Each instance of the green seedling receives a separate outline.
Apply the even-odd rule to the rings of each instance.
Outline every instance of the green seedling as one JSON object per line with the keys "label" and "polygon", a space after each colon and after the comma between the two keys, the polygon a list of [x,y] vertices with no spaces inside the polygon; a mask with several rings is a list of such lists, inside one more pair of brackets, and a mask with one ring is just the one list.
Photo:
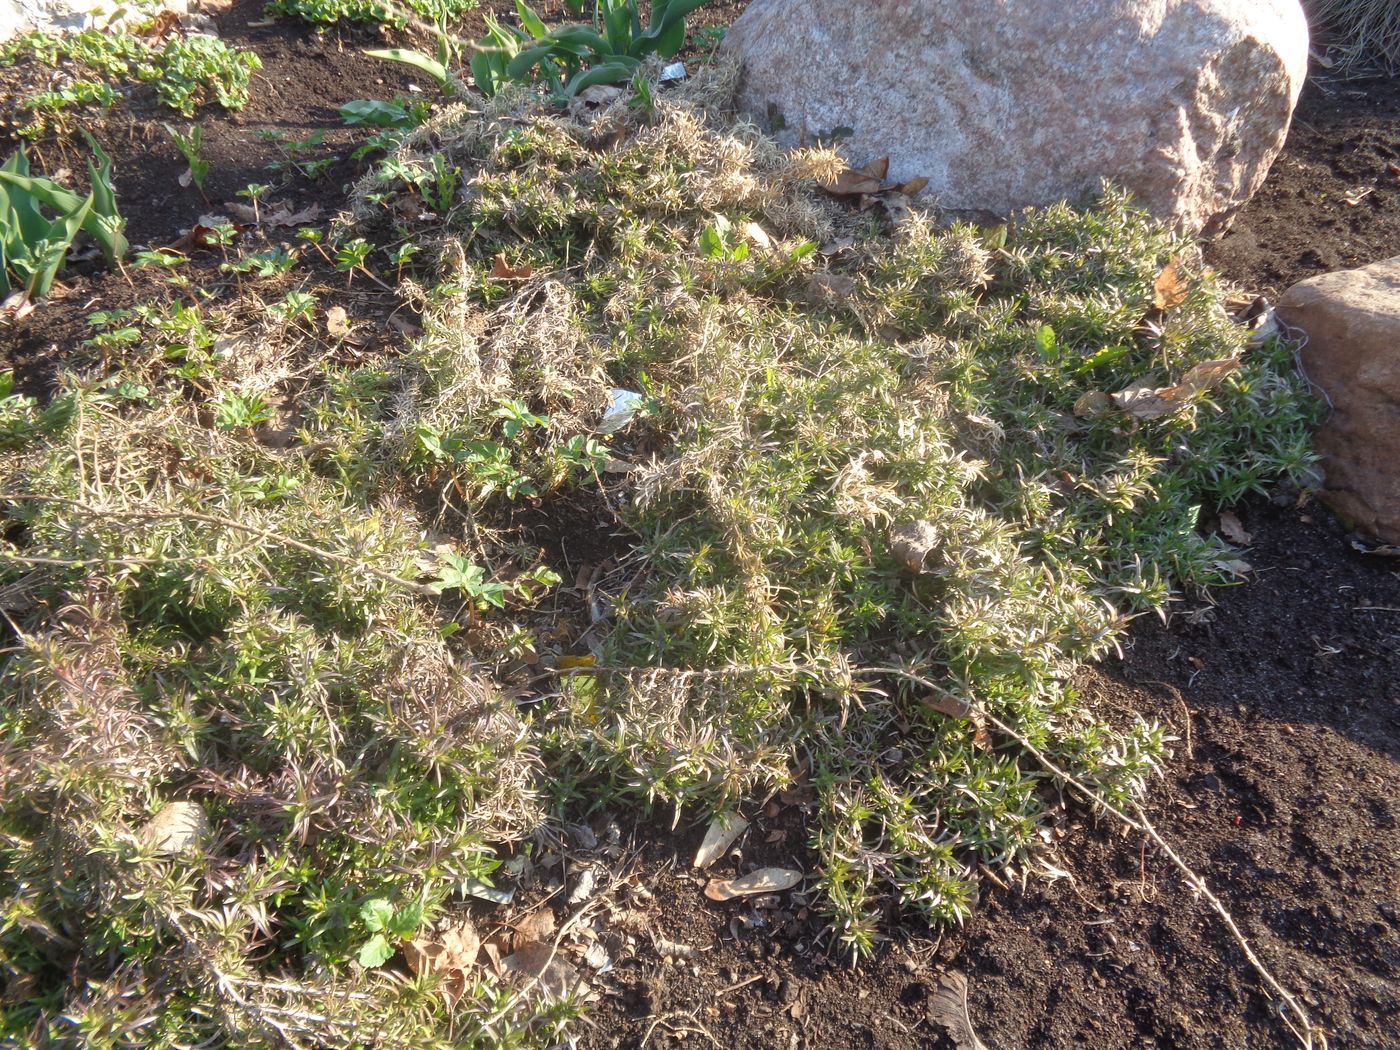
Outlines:
{"label": "green seedling", "polygon": [[168,124],[164,126],[172,141],[186,161],[188,168],[186,173],[180,180],[183,185],[193,184],[202,196],[204,191],[204,182],[210,169],[210,164],[203,154],[202,128],[199,124],[192,125],[188,133],[181,133]]}

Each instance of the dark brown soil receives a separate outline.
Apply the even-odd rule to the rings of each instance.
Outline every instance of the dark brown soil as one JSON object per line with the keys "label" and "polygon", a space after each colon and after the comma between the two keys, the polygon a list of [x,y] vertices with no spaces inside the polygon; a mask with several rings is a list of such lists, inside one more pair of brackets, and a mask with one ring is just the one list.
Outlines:
{"label": "dark brown soil", "polygon": [[1400,254],[1400,77],[1345,81],[1314,78],[1304,88],[1286,146],[1260,192],[1242,209],[1230,231],[1207,252],[1210,261],[1229,278],[1273,299],[1293,283],[1329,271],[1351,268]]}
{"label": "dark brown soil", "polygon": [[[1169,724],[1181,740],[1148,809],[1161,831],[1220,895],[1265,961],[1325,1027],[1334,1047],[1396,1047],[1400,1038],[1400,559],[1359,554],[1324,510],[1260,502],[1240,512],[1254,539],[1250,583],[1178,605],[1169,625],[1143,619],[1127,636],[1124,656],[1081,671],[1078,684],[1092,703],[1125,717],[1136,711]],[[1151,844],[1071,804],[1055,862],[1073,878],[1029,878],[1023,890],[984,882],[980,906],[965,928],[937,934],[897,929],[871,962],[854,968],[833,957],[817,917],[790,895],[766,910],[707,902],[688,866],[700,829],[640,828],[637,881],[653,895],[634,909],[637,948],[595,981],[604,995],[582,1028],[587,1047],[919,1047],[949,1045],[928,1016],[929,994],[942,967],[967,974],[972,1021],[988,1047],[1276,1047],[1290,1040],[1233,939]],[[352,98],[392,97],[413,80],[401,68],[363,58],[360,49],[381,42],[373,35],[264,25],[258,0],[244,0],[219,20],[225,41],[257,50],[265,63],[243,114],[200,113],[212,171],[204,198],[176,182],[184,165],[159,124],[170,118],[136,104],[112,116],[100,133],[116,159],[118,190],[134,243],[164,245],[250,182],[269,182],[265,168],[279,153],[255,133],[270,126],[295,139],[328,128],[321,154],[342,156],[319,181],[295,177],[272,202],[335,211],[358,171],[334,108]],[[1272,297],[1297,278],[1400,254],[1400,80],[1309,84],[1285,152],[1263,190],[1207,256],[1230,280]],[[84,315],[153,298],[160,278],[135,270],[128,276],[78,273],[39,312],[0,333],[0,369],[13,367],[22,389],[42,393],[60,368],[83,364]],[[801,794],[774,801],[725,865],[806,862]],[[345,301],[352,314],[385,313],[393,304],[359,292]],[[215,279],[219,257],[213,253],[193,264],[196,281]],[[744,4],[726,1],[705,14],[707,23],[728,21]],[[0,71],[0,95],[15,93],[14,73]],[[343,280],[327,267],[317,293]],[[677,943],[657,950],[650,934]],[[52,144],[42,160],[65,158]]]}

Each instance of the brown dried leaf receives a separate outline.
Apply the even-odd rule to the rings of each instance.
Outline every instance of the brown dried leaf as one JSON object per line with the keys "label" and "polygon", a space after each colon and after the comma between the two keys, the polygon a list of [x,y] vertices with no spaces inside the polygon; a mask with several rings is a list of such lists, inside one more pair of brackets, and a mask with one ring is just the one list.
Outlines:
{"label": "brown dried leaf", "polygon": [[491,278],[499,280],[523,280],[531,278],[534,273],[533,267],[527,263],[518,267],[512,266],[507,260],[504,252],[498,252],[495,256],[490,274]]}
{"label": "brown dried leaf", "polygon": [[1243,546],[1251,543],[1253,537],[1244,527],[1238,516],[1231,512],[1227,511],[1221,513],[1219,517],[1220,532],[1232,543]]}
{"label": "brown dried leaf", "polygon": [[529,943],[519,947],[513,954],[501,960],[500,969],[502,975],[513,980],[519,988],[536,990],[551,998],[561,998],[573,991],[582,991],[582,979],[577,969],[559,955],[551,945],[539,943]]}
{"label": "brown dried leaf", "polygon": [[1134,386],[1110,395],[1116,406],[1138,420],[1151,420],[1173,414],[1181,408],[1192,395],[1215,387],[1231,372],[1240,367],[1240,362],[1235,357],[1204,362],[1190,369],[1177,384],[1165,387]]}
{"label": "brown dried leaf", "polygon": [[1164,311],[1178,306],[1186,300],[1189,289],[1183,277],[1178,260],[1174,258],[1164,266],[1153,284],[1153,303],[1155,310]]}
{"label": "brown dried leaf", "polygon": [[298,212],[293,212],[285,205],[272,209],[235,202],[226,202],[223,208],[243,223],[268,227],[296,227],[306,225],[317,219],[322,211],[320,205],[314,204]]}
{"label": "brown dried leaf", "polygon": [[511,942],[512,949],[516,951],[532,943],[541,943],[551,940],[556,928],[554,912],[549,907],[542,907],[527,915],[515,926]]}
{"label": "brown dried leaf", "polygon": [[938,532],[932,523],[922,520],[901,524],[890,531],[889,540],[891,552],[900,563],[911,572],[920,573],[924,572],[927,558],[940,544]]}
{"label": "brown dried leaf", "polygon": [[972,722],[974,729],[974,745],[984,749],[990,747],[991,740],[986,727],[986,721],[981,712],[970,704],[951,694],[944,693],[936,695],[927,696],[922,700],[925,706],[947,716]]}
{"label": "brown dried leaf", "polygon": [[771,867],[756,870],[738,878],[729,880],[713,879],[706,886],[704,892],[709,899],[717,901],[728,901],[738,897],[778,892],[792,888],[803,880],[803,874],[797,870]]}
{"label": "brown dried leaf", "polygon": [[449,1009],[455,1007],[465,993],[472,971],[476,969],[481,945],[479,934],[469,919],[461,918],[447,924],[435,933],[419,936],[403,944],[404,956],[411,971],[416,975],[436,975],[440,977],[438,987]]}
{"label": "brown dried leaf", "polygon": [[1073,415],[1081,418],[1102,416],[1114,410],[1114,401],[1107,393],[1100,391],[1089,391],[1080,397],[1073,407]]}
{"label": "brown dried leaf", "polygon": [[859,169],[848,168],[839,174],[835,180],[824,185],[825,190],[835,195],[854,196],[876,193],[881,190],[888,171],[889,157],[882,157]]}
{"label": "brown dried leaf", "polygon": [[809,280],[806,291],[806,298],[811,302],[818,305],[836,303],[850,298],[856,290],[856,283],[854,279],[845,275],[829,273],[815,273]]}
{"label": "brown dried leaf", "polygon": [[926,1013],[929,1021],[943,1027],[956,1050],[988,1050],[975,1033],[967,1006],[967,982],[964,975],[956,971],[948,971],[940,976],[935,989],[927,1002]]}
{"label": "brown dried leaf", "polygon": [[178,25],[180,18],[179,14],[172,10],[164,9],[157,12],[148,23],[137,27],[136,34],[143,36],[158,39],[164,36]]}
{"label": "brown dried leaf", "polygon": [[749,825],[749,821],[734,812],[718,814],[712,821],[694,858],[693,867],[703,870],[711,865],[722,856]]}
{"label": "brown dried leaf", "polygon": [[773,242],[771,236],[759,224],[750,221],[742,223],[739,228],[739,232],[752,248],[762,252],[770,252],[773,248]]}
{"label": "brown dried leaf", "polygon": [[345,308],[340,306],[333,306],[326,311],[325,322],[327,333],[330,337],[338,341],[347,338],[351,333],[351,329],[348,323],[348,317]]}

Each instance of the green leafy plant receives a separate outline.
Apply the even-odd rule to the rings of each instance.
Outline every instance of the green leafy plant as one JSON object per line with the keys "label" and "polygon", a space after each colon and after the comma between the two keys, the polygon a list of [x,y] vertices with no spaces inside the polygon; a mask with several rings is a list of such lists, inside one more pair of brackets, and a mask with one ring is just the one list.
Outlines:
{"label": "green leafy plant", "polygon": [[722,215],[716,215],[713,222],[701,231],[699,242],[700,250],[707,258],[732,262],[741,262],[747,258],[749,253],[749,244],[728,218]]}
{"label": "green leafy plant", "polygon": [[202,195],[205,180],[210,169],[210,164],[203,154],[202,126],[196,124],[192,125],[188,133],[182,133],[167,124],[165,128],[171,139],[187,163],[188,167],[186,179],[191,182]]}
{"label": "green leafy plant", "polygon": [[505,597],[512,589],[508,584],[486,581],[484,568],[464,557],[451,552],[440,552],[441,567],[435,585],[441,590],[459,590],[474,601],[478,610],[484,610],[489,606],[503,609]]}
{"label": "green leafy plant", "polygon": [[435,22],[453,20],[479,6],[479,0],[273,0],[267,6],[267,13],[300,20],[323,27],[343,22],[364,25],[382,24],[402,28],[411,14]]}
{"label": "green leafy plant", "polygon": [[495,94],[506,81],[543,84],[554,96],[570,97],[592,85],[615,84],[631,80],[647,57],[671,58],[685,42],[685,18],[708,0],[654,0],[645,27],[637,0],[595,0],[593,25],[571,25],[549,28],[523,0],[515,0],[521,28],[513,31],[515,41],[507,43],[508,30],[488,23],[488,35],[481,40],[472,64],[477,85],[488,95]]}
{"label": "green leafy plant", "polygon": [[[232,111],[246,107],[251,74],[262,66],[255,52],[235,49],[210,36],[172,37],[157,47],[144,38],[119,28],[88,29],[69,35],[27,34],[0,48],[0,64],[9,64],[24,54],[49,67],[67,63],[98,73],[111,82],[132,81],[154,84],[158,101],[187,117],[192,116],[198,106],[212,101]],[[92,104],[109,105],[116,99],[109,85],[90,81],[80,88],[77,80],[55,97],[34,100],[42,107],[61,108]]]}
{"label": "green leafy plant", "polygon": [[216,425],[221,429],[230,430],[244,430],[251,429],[271,419],[271,411],[265,400],[258,394],[242,395],[231,393],[224,393],[214,403]]}
{"label": "green leafy plant", "polygon": [[211,98],[227,110],[239,110],[247,105],[249,84],[252,72],[261,68],[261,61],[254,52],[233,50],[216,38],[201,35],[173,39],[166,44],[158,58],[160,71],[156,86],[159,100],[187,117],[193,116],[196,108]]}
{"label": "green leafy plant", "polygon": [[81,229],[96,240],[108,265],[113,267],[129,248],[123,232],[126,223],[118,211],[111,176],[111,160],[94,138],[86,136],[93,155],[88,161],[91,190],[84,199],[49,178],[31,175],[27,156],[22,149],[13,154],[0,169],[0,288],[8,290],[11,275],[18,280],[30,300],[45,296],[63,265],[69,247]]}
{"label": "green leafy plant", "polygon": [[385,898],[372,898],[363,904],[359,912],[360,920],[370,935],[361,946],[357,955],[358,964],[367,969],[378,967],[389,960],[397,950],[400,943],[411,938],[423,922],[425,910],[421,903],[396,908]]}

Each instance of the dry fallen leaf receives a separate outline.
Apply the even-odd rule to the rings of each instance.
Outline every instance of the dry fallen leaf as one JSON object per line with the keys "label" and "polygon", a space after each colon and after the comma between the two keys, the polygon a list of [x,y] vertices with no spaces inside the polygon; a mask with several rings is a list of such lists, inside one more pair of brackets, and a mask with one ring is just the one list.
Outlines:
{"label": "dry fallen leaf", "polygon": [[530,944],[548,942],[552,937],[556,927],[554,912],[549,907],[541,907],[527,915],[515,926],[511,941],[511,948],[517,951]]}
{"label": "dry fallen leaf", "polygon": [[1153,306],[1161,312],[1178,306],[1185,301],[1189,289],[1181,273],[1179,262],[1174,258],[1166,264],[1154,282],[1153,289]]}
{"label": "dry fallen leaf", "polygon": [[1216,567],[1230,574],[1243,577],[1252,571],[1252,565],[1244,560],[1238,559],[1230,559],[1226,560],[1219,560],[1215,562]]}
{"label": "dry fallen leaf", "polygon": [[759,224],[750,221],[740,224],[739,232],[752,248],[762,252],[767,252],[773,250],[773,242],[771,236]]}
{"label": "dry fallen leaf", "polygon": [[843,196],[856,196],[880,192],[888,172],[889,156],[878,159],[860,169],[848,168],[839,174],[835,180],[822,186],[831,194]]}
{"label": "dry fallen leaf", "polygon": [[730,880],[713,879],[706,886],[704,892],[709,899],[717,901],[728,901],[738,897],[778,892],[792,888],[803,880],[803,874],[797,870],[771,867],[756,870],[738,878]]}
{"label": "dry fallen leaf", "polygon": [[138,836],[142,844],[158,853],[172,855],[181,853],[204,837],[208,830],[207,818],[201,804],[175,800],[167,804],[139,830]]}
{"label": "dry fallen leaf", "polygon": [[512,266],[507,260],[504,252],[500,252],[495,255],[490,277],[499,280],[523,280],[531,278],[534,273],[533,267],[527,263],[518,267]]}
{"label": "dry fallen leaf", "polygon": [[1240,545],[1247,545],[1251,543],[1253,537],[1244,527],[1238,516],[1231,512],[1227,511],[1221,513],[1219,517],[1220,532],[1232,543]]}
{"label": "dry fallen leaf", "polygon": [[321,206],[314,204],[298,212],[294,212],[284,205],[272,209],[234,202],[228,202],[223,206],[229,213],[244,223],[260,225],[266,227],[296,227],[306,225],[317,219],[321,212]]}
{"label": "dry fallen leaf", "polygon": [[463,918],[446,924],[436,932],[419,936],[402,945],[405,959],[414,975],[440,975],[439,987],[450,1010],[461,999],[469,982],[469,975],[476,967],[481,945],[479,934],[469,919]]}
{"label": "dry fallen leaf", "polygon": [[1235,357],[1204,362],[1190,369],[1177,384],[1164,387],[1151,387],[1143,385],[1127,388],[1111,395],[1114,405],[1140,421],[1157,419],[1177,412],[1193,394],[1214,388],[1227,375],[1241,366]]}
{"label": "dry fallen leaf", "polygon": [[510,978],[522,989],[538,991],[551,998],[559,999],[572,992],[583,995],[586,988],[578,971],[549,944],[531,943],[519,948],[511,955],[501,960],[500,971],[503,976]]}
{"label": "dry fallen leaf", "polygon": [[326,311],[325,322],[327,333],[332,339],[343,340],[351,334],[351,329],[349,325],[345,308],[340,306],[333,306]]}
{"label": "dry fallen leaf", "polygon": [[850,298],[856,290],[856,283],[854,279],[845,275],[829,273],[816,273],[810,277],[806,290],[806,298],[815,305],[834,304]]}
{"label": "dry fallen leaf", "polygon": [[1073,407],[1073,414],[1077,417],[1095,417],[1104,415],[1112,411],[1114,407],[1113,399],[1108,394],[1101,391],[1089,391],[1080,397]]}
{"label": "dry fallen leaf", "polygon": [[970,704],[951,694],[944,693],[939,695],[925,697],[923,701],[924,705],[942,714],[955,718],[970,721],[974,727],[974,745],[980,748],[990,747],[991,741],[986,728],[986,720],[980,712]]}
{"label": "dry fallen leaf", "polygon": [[713,819],[694,858],[693,867],[703,870],[711,865],[723,855],[729,847],[749,825],[748,821],[736,812],[721,813]]}
{"label": "dry fallen leaf", "polygon": [[922,520],[901,524],[890,531],[889,539],[891,552],[900,563],[911,572],[920,573],[925,572],[925,563],[930,553],[939,546],[940,542],[937,530],[931,523]]}
{"label": "dry fallen leaf", "polygon": [[967,981],[963,974],[956,971],[948,971],[940,976],[937,985],[926,1006],[926,1013],[929,1020],[943,1027],[956,1050],[988,1050],[975,1033],[967,1006]]}

